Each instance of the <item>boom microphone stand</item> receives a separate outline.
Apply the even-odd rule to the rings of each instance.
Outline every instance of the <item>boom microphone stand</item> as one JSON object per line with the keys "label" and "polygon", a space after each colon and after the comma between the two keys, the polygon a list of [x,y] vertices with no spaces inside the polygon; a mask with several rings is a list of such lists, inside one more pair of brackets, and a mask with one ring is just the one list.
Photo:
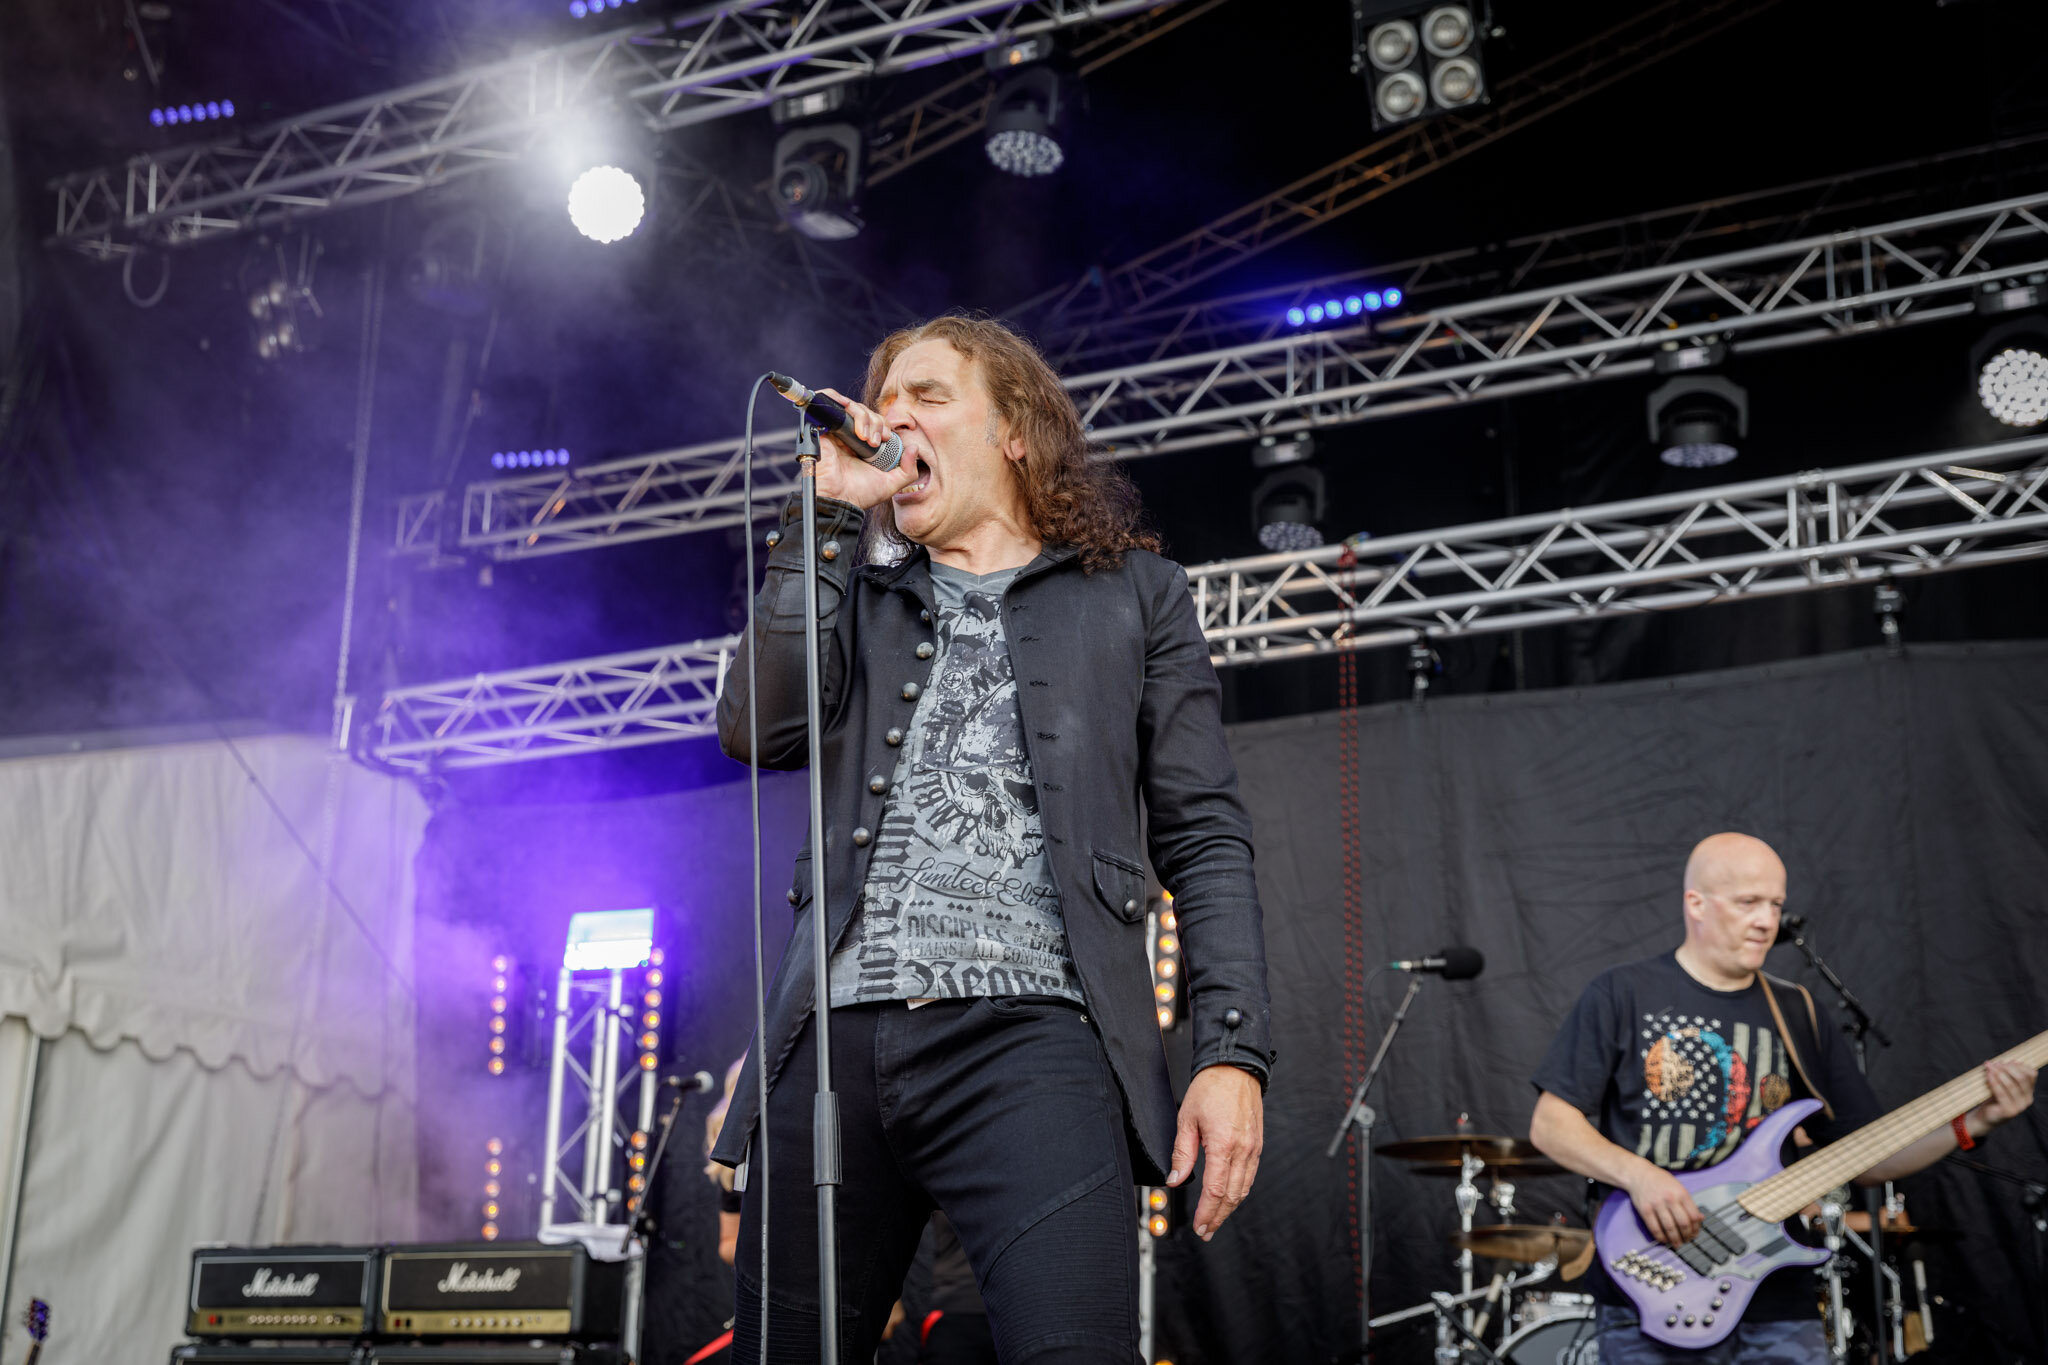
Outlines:
{"label": "boom microphone stand", "polygon": [[[1805,916],[1791,915],[1781,921],[1779,942],[1788,941],[1801,952],[1811,968],[1834,990],[1842,1007],[1851,1015],[1852,1021],[1842,1026],[1851,1036],[1854,1057],[1859,1072],[1868,1075],[1867,1039],[1874,1037],[1883,1047],[1892,1045],[1889,1037],[1844,982],[1807,941]],[[1871,1334],[1875,1365],[1888,1365],[1881,1322],[1888,1296],[1883,1258],[1883,1192],[1876,1187],[1866,1190],[1864,1201],[1870,1215],[1869,1245],[1873,1318]]]}
{"label": "boom microphone stand", "polygon": [[817,1193],[820,1335],[820,1358],[824,1365],[838,1365],[840,1358],[836,1223],[836,1188],[841,1182],[840,1128],[836,1097],[832,1088],[829,1007],[829,952],[825,874],[826,854],[822,778],[821,648],[818,615],[818,536],[816,528],[816,470],[819,452],[817,432],[807,423],[799,423],[796,445],[804,542],[804,599],[813,935],[813,1009],[816,1049],[816,1092],[813,1115],[814,1183]]}
{"label": "boom microphone stand", "polygon": [[1359,1359],[1369,1354],[1371,1333],[1370,1282],[1372,1259],[1372,1229],[1370,1219],[1370,1165],[1372,1154],[1372,1131],[1377,1115],[1365,1099],[1414,999],[1421,989],[1423,977],[1411,974],[1408,990],[1393,1016],[1364,1075],[1356,1087],[1350,1103],[1326,1149],[1326,1158],[1335,1158],[1347,1133],[1355,1130],[1358,1147],[1357,1214],[1359,1230],[1361,1270],[1359,1285],[1360,1330]]}

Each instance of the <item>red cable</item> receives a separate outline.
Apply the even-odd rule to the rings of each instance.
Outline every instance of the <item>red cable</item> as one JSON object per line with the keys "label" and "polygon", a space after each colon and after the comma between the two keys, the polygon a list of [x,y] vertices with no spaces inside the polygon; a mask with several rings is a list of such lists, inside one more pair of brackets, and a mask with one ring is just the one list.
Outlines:
{"label": "red cable", "polygon": [[[1348,1092],[1364,1062],[1365,1025],[1363,1008],[1364,948],[1362,925],[1362,857],[1359,803],[1357,662],[1355,650],[1343,649],[1338,658],[1338,788],[1343,875],[1345,983],[1343,1025],[1344,1085]],[[1361,1231],[1357,1218],[1358,1153],[1356,1143],[1346,1143],[1347,1207],[1349,1226],[1349,1246],[1354,1282],[1361,1271]],[[1355,555],[1348,545],[1339,561],[1340,569],[1354,566]]]}
{"label": "red cable", "polygon": [[942,1310],[934,1309],[928,1313],[923,1322],[920,1333],[920,1346],[927,1345],[930,1333],[944,1315]]}
{"label": "red cable", "polygon": [[733,1330],[728,1330],[708,1343],[685,1361],[683,1365],[696,1365],[730,1346],[734,1335]]}

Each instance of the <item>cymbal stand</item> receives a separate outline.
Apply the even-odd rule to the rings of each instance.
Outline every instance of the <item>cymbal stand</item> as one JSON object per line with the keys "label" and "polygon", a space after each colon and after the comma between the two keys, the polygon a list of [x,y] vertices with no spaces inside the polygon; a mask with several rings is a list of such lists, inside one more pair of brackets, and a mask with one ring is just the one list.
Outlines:
{"label": "cymbal stand", "polygon": [[1824,1244],[1831,1257],[1820,1269],[1826,1285],[1826,1316],[1830,1324],[1829,1357],[1831,1361],[1846,1362],[1849,1358],[1853,1321],[1844,1297],[1844,1280],[1847,1269],[1843,1249],[1846,1243],[1843,1206],[1832,1191],[1821,1199]]}
{"label": "cymbal stand", "polygon": [[[1461,1231],[1469,1236],[1473,1227],[1473,1218],[1480,1201],[1480,1191],[1474,1179],[1486,1168],[1483,1161],[1468,1151],[1462,1155],[1460,1180],[1453,1192],[1459,1214]],[[1474,1288],[1474,1253],[1468,1248],[1462,1248],[1455,1262],[1460,1275],[1461,1293],[1469,1294]],[[1463,1325],[1469,1332],[1473,1319],[1473,1310],[1468,1306],[1463,1312]]]}
{"label": "cymbal stand", "polygon": [[[1906,1355],[1904,1328],[1905,1315],[1902,1280],[1896,1269],[1879,1258],[1873,1246],[1854,1230],[1845,1226],[1843,1233],[1844,1241],[1876,1265],[1887,1291],[1879,1310],[1890,1321],[1892,1350],[1895,1359],[1904,1360]],[[1873,1324],[1873,1336],[1882,1330],[1877,1324]]]}

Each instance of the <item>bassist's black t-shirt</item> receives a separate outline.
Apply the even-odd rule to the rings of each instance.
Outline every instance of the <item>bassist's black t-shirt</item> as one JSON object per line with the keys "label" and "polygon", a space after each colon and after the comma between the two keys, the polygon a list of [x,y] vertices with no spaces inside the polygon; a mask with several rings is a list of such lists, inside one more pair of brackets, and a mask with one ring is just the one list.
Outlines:
{"label": "bassist's black t-shirt", "polygon": [[[1790,1062],[1760,982],[1732,993],[1702,986],[1668,953],[1610,969],[1594,979],[1583,992],[1532,1079],[1535,1085],[1577,1107],[1611,1141],[1670,1171],[1694,1171],[1726,1160],[1757,1123],[1792,1099],[1813,1097]],[[1823,1009],[1814,1030],[1799,988],[1775,979],[1773,990],[1800,1059],[1833,1109],[1834,1119],[1818,1113],[1801,1125],[1822,1146],[1877,1118],[1881,1111],[1845,1040]],[[1766,1277],[1744,1317],[1759,1321],[1815,1317],[1818,1310],[1812,1277],[1797,1267]],[[1586,1285],[1600,1302],[1623,1306],[1629,1302],[1607,1277],[1596,1257]]]}

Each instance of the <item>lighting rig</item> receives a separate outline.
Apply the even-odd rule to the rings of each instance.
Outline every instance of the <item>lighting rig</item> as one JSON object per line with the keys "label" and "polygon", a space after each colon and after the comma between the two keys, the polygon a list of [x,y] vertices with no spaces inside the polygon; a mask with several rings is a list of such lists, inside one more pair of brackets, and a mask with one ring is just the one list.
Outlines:
{"label": "lighting rig", "polygon": [[1647,416],[1650,438],[1659,450],[1660,461],[1675,468],[1711,468],[1728,464],[1738,457],[1740,442],[1748,432],[1749,398],[1745,389],[1713,371],[1725,361],[1729,348],[1717,338],[1704,338],[1688,343],[1668,343],[1653,355],[1653,372],[1670,377],[1647,397]]}
{"label": "lighting rig", "polygon": [[1309,462],[1316,451],[1313,437],[1305,432],[1286,436],[1266,435],[1252,448],[1253,467],[1271,470],[1254,489],[1252,507],[1254,531],[1259,544],[1271,552],[1299,552],[1325,544],[1319,525],[1327,511],[1325,475]]}
{"label": "lighting rig", "polygon": [[2028,430],[2048,421],[2048,315],[2042,312],[2044,294],[2048,294],[2048,272],[2033,272],[2020,279],[1986,281],[1976,298],[1975,310],[1979,316],[1997,319],[1972,348],[1969,361],[1978,397],[1988,415],[2003,426]]}
{"label": "lighting rig", "polygon": [[848,122],[800,125],[783,134],[775,145],[771,194],[782,217],[796,232],[816,240],[835,241],[856,237],[865,227],[856,206],[861,177],[863,139],[858,129]]}
{"label": "lighting rig", "polygon": [[1001,78],[990,96],[983,149],[991,164],[1006,173],[1027,178],[1049,175],[1061,167],[1066,156],[1054,130],[1062,114],[1062,76],[1046,63],[1054,48],[1049,37],[1041,36],[992,48],[984,57],[986,68]]}
{"label": "lighting rig", "polygon": [[1411,0],[1352,0],[1353,72],[1365,78],[1371,90],[1370,107],[1374,130],[1382,130],[1490,101],[1482,60],[1482,20],[1468,4],[1413,5]]}

